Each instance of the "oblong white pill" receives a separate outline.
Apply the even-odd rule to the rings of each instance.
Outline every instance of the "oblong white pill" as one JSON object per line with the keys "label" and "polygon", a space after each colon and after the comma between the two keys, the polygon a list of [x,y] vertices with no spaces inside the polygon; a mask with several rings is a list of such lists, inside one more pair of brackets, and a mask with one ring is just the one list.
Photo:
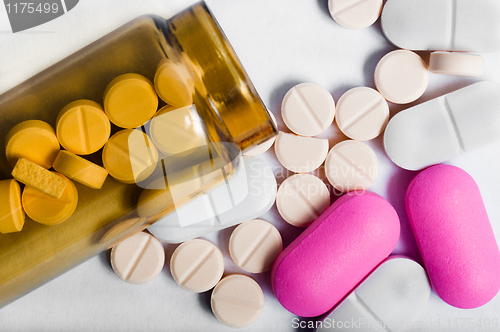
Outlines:
{"label": "oblong white pill", "polygon": [[431,291],[431,287],[424,269],[413,260],[402,257],[390,257],[382,263],[351,293],[322,321],[317,331],[330,331],[328,325],[337,322],[357,322],[357,327],[352,325],[352,330],[361,331],[404,331],[408,324],[424,307],[428,301]]}
{"label": "oblong white pill", "polygon": [[378,161],[375,152],[366,144],[358,141],[350,140],[339,142],[331,149],[326,160],[325,169],[326,175],[330,183],[338,190],[345,193],[355,190],[366,190],[371,186],[378,176]]}
{"label": "oblong white pill", "polygon": [[376,67],[374,76],[375,84],[379,92],[389,101],[398,104],[406,104],[414,101],[420,97],[426,91],[428,84],[428,72],[426,64],[418,54],[407,50],[396,50],[385,55],[379,62]]}
{"label": "oblong white pill", "polygon": [[389,108],[387,102],[381,94],[375,90],[367,87],[356,87],[348,91],[339,99],[336,112],[337,116],[336,120],[340,130],[347,136],[352,139],[363,141],[372,139],[380,135],[387,125],[389,118]]}
{"label": "oblong white pill", "polygon": [[[263,153],[270,149],[271,147],[274,143],[276,139],[276,136],[252,148],[244,153],[242,154],[245,156],[255,156]],[[276,119],[273,113],[269,111],[269,114],[276,128],[278,127]]]}
{"label": "oblong white pill", "polygon": [[316,176],[309,174],[296,174],[286,179],[279,187],[276,199],[277,208],[279,213],[285,221],[294,226],[299,227],[307,227],[323,213],[330,205],[330,194],[326,185]]}
{"label": "oblong white pill", "polygon": [[172,255],[170,262],[170,267],[171,275],[178,285],[187,290],[198,293],[207,291],[215,286],[222,277],[224,269],[224,259],[220,250],[212,243],[203,239],[194,239],[183,243],[177,248]]}
{"label": "oblong white pill", "polygon": [[397,114],[389,121],[384,136],[385,149],[389,157],[396,165],[409,170],[419,170],[429,166],[444,162],[463,153],[471,151],[500,139],[500,84],[486,81],[477,83],[451,93],[410,108]]}
{"label": "oblong white pill", "polygon": [[335,103],[331,94],[324,88],[319,85],[312,83],[302,83],[295,86],[288,91],[283,100],[281,108],[283,120],[287,127],[293,132],[302,136],[314,136],[323,132],[332,124],[335,114]]}
{"label": "oblong white pill", "polygon": [[255,219],[240,224],[232,233],[229,242],[229,252],[232,259],[237,266],[246,271],[252,273],[261,273],[270,270],[277,256],[281,253],[283,246],[281,235],[274,225],[263,220]]}
{"label": "oblong white pill", "polygon": [[268,211],[274,205],[277,189],[277,183],[271,167],[266,163],[258,158],[244,156],[235,174],[219,185],[178,208],[147,228],[156,237],[168,243],[179,243],[208,233],[217,231],[259,217]]}
{"label": "oblong white pill", "polygon": [[293,172],[300,173],[308,173],[318,168],[324,161],[328,153],[329,143],[327,139],[322,139],[298,136],[281,132],[279,132],[275,144],[275,152],[278,160],[284,167]]}
{"label": "oblong white pill", "polygon": [[337,23],[346,28],[353,29],[362,29],[370,26],[377,20],[381,13],[383,4],[383,0],[360,0],[356,1],[348,0],[329,0],[328,5],[330,14]]}
{"label": "oblong white pill", "polygon": [[493,52],[500,49],[500,2],[495,0],[388,0],[383,9],[381,21],[384,34],[392,43],[401,48],[412,50],[426,50],[488,52]]}
{"label": "oblong white pill", "polygon": [[121,279],[133,284],[142,284],[150,281],[158,275],[164,266],[165,256],[163,247],[159,241],[148,233],[143,232],[139,232],[115,245],[112,249],[110,258],[112,267],[115,272]]}
{"label": "oblong white pill", "polygon": [[262,289],[256,281],[250,277],[238,274],[233,274],[225,277],[219,282],[213,291],[211,297],[211,307],[214,314],[220,322],[230,327],[239,328],[250,325],[258,319],[262,312],[264,305],[264,297]]}
{"label": "oblong white pill", "polygon": [[484,58],[478,55],[455,52],[434,52],[430,54],[429,71],[440,74],[456,76],[475,77],[482,76],[484,71]]}

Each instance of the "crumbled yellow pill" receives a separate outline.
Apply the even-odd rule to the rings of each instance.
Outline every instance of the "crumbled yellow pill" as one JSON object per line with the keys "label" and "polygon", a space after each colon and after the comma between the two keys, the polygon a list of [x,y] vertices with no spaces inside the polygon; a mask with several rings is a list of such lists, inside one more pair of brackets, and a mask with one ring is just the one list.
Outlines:
{"label": "crumbled yellow pill", "polygon": [[22,204],[26,213],[32,220],[45,225],[56,225],[61,223],[68,219],[74,212],[78,203],[78,193],[76,188],[72,181],[60,174],[56,173],[51,173],[55,176],[60,178],[66,183],[66,187],[59,199],[53,198],[31,187],[26,187],[23,192],[22,197]]}
{"label": "crumbled yellow pill", "polygon": [[177,108],[191,105],[193,104],[194,82],[190,76],[188,70],[181,65],[175,63],[169,59],[165,59],[160,62],[154,78],[154,87],[159,97],[168,104]]}
{"label": "crumbled yellow pill", "polygon": [[4,234],[8,233],[21,231],[23,227],[25,218],[25,214],[22,207],[21,200],[21,192],[19,184],[14,180],[4,180],[0,182],[0,233]]}
{"label": "crumbled yellow pill", "polygon": [[32,187],[49,196],[55,198],[60,198],[68,183],[53,173],[26,159],[20,158],[16,164],[11,174],[18,181],[28,186]]}
{"label": "crumbled yellow pill", "polygon": [[87,160],[68,151],[61,150],[53,164],[53,168],[58,172],[66,176],[71,179],[94,189],[100,189],[102,186],[108,174],[108,172],[103,168]]}
{"label": "crumbled yellow pill", "polygon": [[204,135],[200,126],[196,123],[196,119],[192,111],[189,107],[185,107],[177,109],[171,106],[166,106],[160,109],[150,123],[150,132],[151,138],[158,150],[168,155],[180,153],[199,146],[204,142]]}
{"label": "crumbled yellow pill", "polygon": [[19,158],[25,158],[47,169],[50,168],[60,149],[59,141],[56,136],[55,130],[48,123],[38,120],[29,120],[18,124],[10,130],[6,137],[6,158],[10,165],[14,167]]}
{"label": "crumbled yellow pill", "polygon": [[65,106],[60,112],[56,121],[56,130],[57,136],[62,146],[67,150],[75,154],[82,155],[87,155],[95,152],[102,148],[109,138],[111,129],[110,122],[102,107],[98,104],[90,100],[81,99],[73,102]]}
{"label": "crumbled yellow pill", "polygon": [[141,126],[151,119],[156,112],[158,107],[158,98],[151,82],[145,77],[141,75],[128,73],[120,76],[112,80],[108,85],[104,94],[104,110],[110,121],[119,127],[126,128],[135,128]]}
{"label": "crumbled yellow pill", "polygon": [[127,184],[140,182],[152,174],[156,166],[158,159],[158,151],[149,137],[141,131],[134,129],[126,129],[117,133],[111,137],[104,147],[102,158],[104,166],[111,176],[119,181]]}

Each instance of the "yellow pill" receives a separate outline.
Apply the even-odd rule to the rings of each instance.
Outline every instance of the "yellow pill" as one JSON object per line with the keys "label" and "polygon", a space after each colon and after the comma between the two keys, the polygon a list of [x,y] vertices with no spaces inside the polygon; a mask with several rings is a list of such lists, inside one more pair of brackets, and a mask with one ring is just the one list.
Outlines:
{"label": "yellow pill", "polygon": [[104,110],[110,121],[119,127],[126,128],[135,128],[141,126],[151,119],[157,110],[158,106],[158,98],[151,82],[146,78],[138,74],[133,74],[129,73],[120,76],[112,80],[108,85],[104,94]]}
{"label": "yellow pill", "polygon": [[12,167],[14,167],[19,158],[25,158],[47,169],[51,167],[60,149],[59,141],[56,136],[55,130],[48,123],[38,120],[29,120],[18,124],[10,130],[6,137],[6,154],[7,160]]}
{"label": "yellow pill", "polygon": [[189,73],[182,65],[174,63],[171,59],[165,59],[160,62],[154,78],[154,87],[159,97],[168,104],[175,107],[181,107],[188,106],[193,104],[194,82]]}
{"label": "yellow pill", "polygon": [[66,176],[71,179],[94,189],[100,189],[102,186],[108,174],[108,172],[103,168],[87,160],[68,151],[61,150],[53,164],[53,168],[58,172]]}
{"label": "yellow pill", "polygon": [[16,164],[11,174],[16,180],[49,196],[55,198],[60,198],[64,191],[68,183],[53,173],[26,159],[20,158]]}
{"label": "yellow pill", "polygon": [[177,109],[171,106],[165,106],[157,113],[150,123],[150,132],[151,138],[156,147],[162,152],[166,154],[175,154],[183,152],[196,147],[200,146],[203,141],[203,133],[200,126],[196,121],[192,111],[189,107],[185,107]]}
{"label": "yellow pill", "polygon": [[67,150],[73,153],[81,155],[87,155],[95,152],[102,148],[109,138],[111,129],[110,122],[103,109],[100,105],[90,100],[81,99],[73,102],[65,106],[60,112],[56,121],[56,130],[57,136],[62,146]]}
{"label": "yellow pill", "polygon": [[158,151],[149,137],[141,131],[134,129],[126,129],[117,133],[111,137],[104,147],[102,158],[105,169],[117,180],[127,184],[140,182],[152,174],[156,166],[158,159]]}
{"label": "yellow pill", "polygon": [[45,225],[57,225],[67,220],[74,212],[78,203],[78,192],[73,182],[62,175],[57,173],[53,173],[54,175],[59,177],[67,183],[66,188],[60,198],[58,199],[50,197],[31,187],[26,187],[23,192],[22,197],[22,205],[27,215],[33,220]]}
{"label": "yellow pill", "polygon": [[4,234],[8,233],[21,231],[23,227],[25,218],[25,214],[22,207],[21,200],[21,193],[19,184],[14,180],[4,180],[0,182],[0,233]]}

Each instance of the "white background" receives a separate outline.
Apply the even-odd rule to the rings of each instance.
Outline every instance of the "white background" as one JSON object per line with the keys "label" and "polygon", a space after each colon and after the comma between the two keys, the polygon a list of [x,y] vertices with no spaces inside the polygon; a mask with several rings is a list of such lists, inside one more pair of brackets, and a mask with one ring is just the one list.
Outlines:
{"label": "white background", "polygon": [[[295,84],[308,81],[317,83],[328,89],[337,101],[344,92],[355,86],[374,86],[373,74],[376,63],[385,54],[395,48],[384,38],[378,22],[368,29],[353,31],[342,28],[331,19],[327,11],[326,0],[250,0],[246,1],[208,0],[208,4],[221,24],[265,103],[278,119],[280,129],[286,131],[280,116],[280,102],[287,90]],[[107,252],[92,259],[0,310],[0,331],[174,331],[187,330],[220,331],[231,330],[218,322],[211,312],[208,294],[193,294],[178,287],[171,277],[167,266],[157,278],[143,286],[131,285],[120,280],[111,269]],[[77,50],[141,14],[151,13],[168,17],[195,2],[190,0],[144,0],[140,1],[110,0],[82,0],[73,10],[51,22],[24,32],[12,34],[4,7],[0,6],[0,93],[4,92]],[[447,305],[433,293],[427,305],[416,319],[422,326],[414,331],[500,331],[500,327],[485,329],[486,320],[500,319],[500,295],[483,307],[472,310],[460,310]],[[399,169],[387,159],[380,137],[368,143],[377,151],[380,167],[378,179],[370,189],[382,195],[394,205],[401,219],[402,236],[394,253],[407,255],[421,262],[404,209],[404,196],[407,185],[416,173]],[[496,236],[500,241],[500,171],[500,142],[449,161],[468,171],[478,183]],[[265,308],[257,322],[244,330],[253,331],[293,331],[292,319],[297,317],[283,309],[272,293],[269,273],[254,276],[265,292]],[[430,74],[430,84],[426,93],[416,104],[478,81]],[[262,218],[275,224],[282,234],[286,246],[302,231],[284,223],[274,207]],[[226,249],[232,228],[206,237],[219,245],[226,258],[226,273],[241,272],[230,260]],[[500,82],[500,53],[485,55],[485,74],[481,79]],[[322,136],[330,139],[330,147],[343,138],[334,124]],[[278,165],[272,150],[261,156],[278,171]],[[168,260],[176,246],[165,245]],[[391,114],[408,107],[391,105]]]}

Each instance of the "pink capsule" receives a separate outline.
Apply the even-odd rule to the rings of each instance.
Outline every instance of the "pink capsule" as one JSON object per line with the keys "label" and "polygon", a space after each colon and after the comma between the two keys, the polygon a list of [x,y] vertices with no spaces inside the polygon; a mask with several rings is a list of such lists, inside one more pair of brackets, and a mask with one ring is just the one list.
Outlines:
{"label": "pink capsule", "polygon": [[447,165],[438,165],[426,169],[417,175],[410,184],[406,196],[406,206],[411,225],[426,269],[435,292],[446,302],[455,307],[467,309],[482,306],[491,300],[500,289],[500,252],[495,239],[479,189],[473,178],[466,172],[458,167]]}
{"label": "pink capsule", "polygon": [[279,255],[274,264],[271,277],[273,289],[280,303],[289,311],[299,316],[310,317],[321,315],[331,309],[339,302],[382,261],[392,252],[398,242],[400,231],[399,217],[393,207],[382,196],[369,192],[355,191],[342,196],[324,212],[293,242]]}

